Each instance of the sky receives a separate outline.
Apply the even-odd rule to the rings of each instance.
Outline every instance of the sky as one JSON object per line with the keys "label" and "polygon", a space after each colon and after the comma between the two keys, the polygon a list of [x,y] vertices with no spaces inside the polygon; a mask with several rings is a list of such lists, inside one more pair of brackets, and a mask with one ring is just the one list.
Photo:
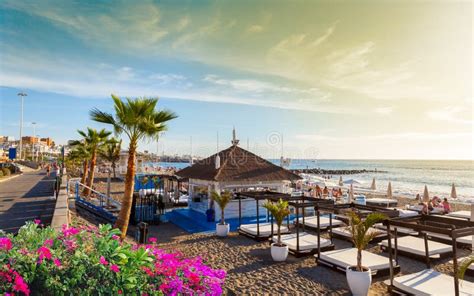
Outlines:
{"label": "sky", "polygon": [[88,113],[93,107],[112,112],[111,93],[123,97],[160,97],[158,108],[172,110],[179,116],[157,142],[146,141],[140,144],[140,150],[169,154],[189,154],[206,156],[230,145],[233,126],[242,146],[266,158],[288,157],[318,159],[473,159],[473,9],[471,1],[192,1],[30,1],[2,0],[0,6],[0,134],[19,137],[20,103],[17,92],[26,92],[24,114],[24,134],[33,135],[32,122],[36,122],[36,135],[52,137],[59,144],[78,138],[77,129],[108,127],[90,120]]}

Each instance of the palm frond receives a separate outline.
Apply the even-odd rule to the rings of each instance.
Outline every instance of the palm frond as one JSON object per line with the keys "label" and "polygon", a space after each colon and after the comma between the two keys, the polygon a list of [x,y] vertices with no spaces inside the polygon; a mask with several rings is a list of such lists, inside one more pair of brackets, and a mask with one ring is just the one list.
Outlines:
{"label": "palm frond", "polygon": [[471,255],[461,262],[460,267],[459,265],[458,276],[459,278],[464,279],[465,272],[467,271],[470,266],[470,265],[474,264],[474,255]]}

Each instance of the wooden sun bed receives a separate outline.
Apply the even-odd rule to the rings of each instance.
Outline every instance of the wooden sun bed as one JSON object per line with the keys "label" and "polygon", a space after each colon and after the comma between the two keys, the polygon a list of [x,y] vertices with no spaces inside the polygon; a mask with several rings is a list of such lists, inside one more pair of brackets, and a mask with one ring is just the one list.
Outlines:
{"label": "wooden sun bed", "polygon": [[[431,239],[435,241],[442,242],[451,243],[452,238],[448,236],[448,235],[436,233],[428,232],[426,232],[427,236]],[[458,246],[467,247],[472,247],[472,243],[473,237],[472,235],[467,235],[469,236],[460,237],[456,239],[456,242]]]}
{"label": "wooden sun bed", "polygon": [[[397,234],[400,235],[412,235],[416,236],[419,234],[418,232],[413,230],[413,229],[401,227],[396,227],[397,229]],[[382,223],[378,223],[374,225],[374,228],[384,230],[388,229]],[[394,231],[395,227],[393,227],[389,228],[393,231]]]}
{"label": "wooden sun bed", "polygon": [[[422,212],[423,206],[421,205],[413,205],[415,206],[410,206],[409,205],[408,210],[416,211],[420,213]],[[434,209],[430,211],[430,214],[444,214],[444,209],[435,207],[436,208],[432,208]]]}
{"label": "wooden sun bed", "polygon": [[366,205],[371,206],[376,206],[392,208],[397,206],[398,202],[396,199],[375,198],[370,198],[365,200]]}
{"label": "wooden sun bed", "polygon": [[[453,278],[452,276],[446,275],[430,269],[426,269],[419,272],[400,276],[394,278],[393,283],[392,292],[399,293],[407,293],[411,295],[423,296],[434,295],[454,295]],[[459,295],[474,295],[474,283],[460,280],[459,283]]]}
{"label": "wooden sun bed", "polygon": [[[317,216],[310,216],[304,218],[304,223],[305,227],[307,227],[317,229],[318,227],[317,220]],[[320,216],[320,228],[321,230],[330,228],[330,218],[324,216]],[[341,221],[333,218],[332,221],[332,227],[336,227],[344,225],[345,224]],[[298,221],[301,226],[303,226],[303,218],[299,218]]]}
{"label": "wooden sun bed", "polygon": [[[357,248],[347,248],[345,249],[335,250],[323,252],[321,253],[319,258],[315,255],[317,262],[321,264],[332,268],[338,271],[345,273],[347,266],[351,266],[356,265],[357,261]],[[376,254],[363,250],[362,253],[362,260],[363,266],[370,268],[373,276],[384,276],[389,274],[390,270],[389,258]],[[396,266],[394,268],[396,274],[400,271],[400,266]],[[394,259],[393,261],[394,266],[396,264]]]}
{"label": "wooden sun bed", "polygon": [[[291,253],[298,257],[304,255],[314,254],[317,250],[318,246],[318,236],[304,232],[299,232],[299,251],[297,245],[297,233],[287,234],[281,236],[282,242],[288,246],[290,253]],[[331,250],[335,248],[330,239],[320,238],[320,246],[322,251]],[[273,242],[277,242],[277,235],[272,237]]]}
{"label": "wooden sun bed", "polygon": [[[271,223],[267,222],[262,222],[264,223],[259,223],[259,234],[257,231],[257,224],[242,224],[239,229],[239,233],[248,236],[252,238],[257,238],[264,239],[268,238],[272,235],[271,230]],[[289,229],[286,225],[282,225],[281,228],[281,233],[289,233]],[[273,227],[273,234],[277,234],[277,226],[274,222]]]}
{"label": "wooden sun bed", "polygon": [[469,221],[470,221],[471,217],[471,212],[469,211],[455,211],[457,212],[452,212],[445,215],[448,216],[458,218],[465,219]]}
{"label": "wooden sun bed", "polygon": [[[405,236],[397,239],[397,243],[398,253],[402,255],[416,259],[420,259],[425,262],[426,251],[425,253],[425,242],[423,238],[411,236]],[[428,254],[430,258],[434,259],[443,258],[451,255],[452,250],[452,246],[450,245],[429,240],[428,243]],[[381,241],[379,244],[383,250],[387,250],[388,246],[388,240]],[[395,246],[395,241],[392,237],[392,246]]]}
{"label": "wooden sun bed", "polygon": [[[349,228],[347,227],[338,227],[340,228],[336,228],[332,229],[332,235],[335,237],[350,241],[351,241],[352,235]],[[379,232],[379,233],[371,242],[375,243],[387,238],[387,234],[385,230],[378,229],[374,228],[370,228],[367,232]]]}

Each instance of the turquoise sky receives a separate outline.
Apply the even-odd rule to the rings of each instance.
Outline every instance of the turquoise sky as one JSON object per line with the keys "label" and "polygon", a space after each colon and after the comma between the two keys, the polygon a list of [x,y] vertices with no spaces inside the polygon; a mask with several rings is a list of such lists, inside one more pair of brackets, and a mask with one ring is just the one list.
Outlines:
{"label": "turquoise sky", "polygon": [[473,159],[472,1],[143,1],[4,1],[0,3],[0,134],[19,137],[19,91],[27,92],[25,114],[25,134],[33,134],[31,122],[37,122],[37,135],[54,137],[60,144],[77,137],[76,130],[99,125],[89,121],[88,112],[92,107],[111,110],[111,92],[121,96],[158,96],[161,108],[173,109],[179,116],[158,143],[142,143],[141,148],[168,154],[190,153],[192,136],[194,154],[204,156],[216,151],[218,132],[220,149],[230,145],[231,129],[235,126],[242,145],[263,156],[278,157],[282,154],[294,158],[469,159]]}

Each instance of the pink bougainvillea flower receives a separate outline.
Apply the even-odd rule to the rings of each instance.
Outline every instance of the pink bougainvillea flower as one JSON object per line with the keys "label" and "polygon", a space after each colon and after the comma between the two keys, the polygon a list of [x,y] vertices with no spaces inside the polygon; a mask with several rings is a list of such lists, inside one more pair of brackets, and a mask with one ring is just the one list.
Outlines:
{"label": "pink bougainvillea flower", "polygon": [[38,225],[42,222],[41,221],[40,219],[34,219],[34,223]]}
{"label": "pink bougainvillea flower", "polygon": [[24,280],[19,274],[15,272],[16,276],[15,277],[14,283],[13,290],[24,293],[24,294],[28,296],[30,295],[30,291],[28,286]]}
{"label": "pink bougainvillea flower", "polygon": [[111,238],[115,240],[120,240],[120,236],[114,235],[113,234]]}
{"label": "pink bougainvillea flower", "polygon": [[45,247],[46,246],[52,247],[54,242],[52,239],[46,239],[44,243]]}
{"label": "pink bougainvillea flower", "polygon": [[37,252],[39,255],[39,262],[42,263],[43,259],[48,259],[48,260],[52,258],[52,256],[51,252],[47,247],[43,246],[39,248],[38,248]]}
{"label": "pink bougainvillea flower", "polygon": [[116,273],[118,273],[120,270],[119,266],[118,266],[114,264],[110,266],[110,270]]}
{"label": "pink bougainvillea flower", "polygon": [[157,238],[155,237],[150,237],[148,241],[151,243],[156,243],[157,242]]}
{"label": "pink bougainvillea flower", "polygon": [[77,248],[77,243],[73,240],[64,240],[64,242],[63,242],[66,247],[68,251],[72,252],[73,251]]}
{"label": "pink bougainvillea flower", "polygon": [[102,256],[101,255],[99,262],[100,264],[104,265],[108,265],[109,262]]}
{"label": "pink bougainvillea flower", "polygon": [[0,240],[0,250],[2,250],[9,251],[12,247],[12,243],[10,239],[11,238],[5,237],[1,237]]}
{"label": "pink bougainvillea flower", "polygon": [[65,237],[70,237],[68,236],[74,235],[79,233],[79,230],[76,228],[72,227],[68,227],[68,226],[64,224],[62,227],[62,232]]}
{"label": "pink bougainvillea flower", "polygon": [[54,258],[53,261],[54,264],[58,267],[62,266],[61,265],[61,261],[57,258]]}

